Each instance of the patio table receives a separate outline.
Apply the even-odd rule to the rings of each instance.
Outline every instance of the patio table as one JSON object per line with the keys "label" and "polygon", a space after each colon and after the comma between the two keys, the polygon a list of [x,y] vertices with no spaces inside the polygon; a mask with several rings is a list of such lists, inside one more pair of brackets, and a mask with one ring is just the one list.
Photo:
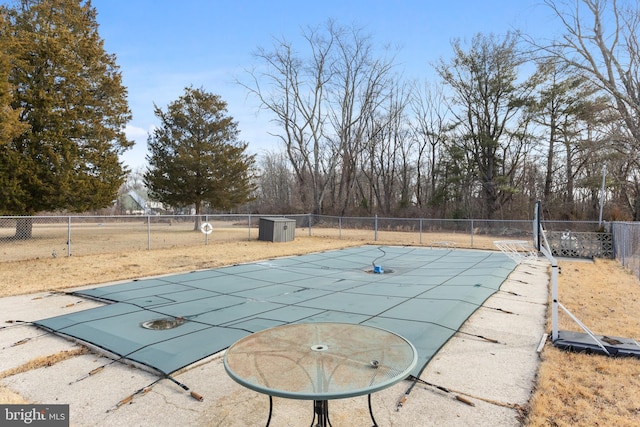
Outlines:
{"label": "patio table", "polygon": [[225,370],[233,380],[252,390],[268,395],[270,404],[267,425],[271,422],[273,396],[293,399],[314,400],[314,417],[311,425],[324,427],[330,425],[328,404],[329,400],[368,395],[369,412],[373,423],[377,426],[371,406],[371,394],[396,384],[408,376],[417,363],[417,353],[413,345],[406,339],[392,332],[362,324],[328,323],[304,323],[283,325],[254,333],[241,339],[228,348],[224,358]]}

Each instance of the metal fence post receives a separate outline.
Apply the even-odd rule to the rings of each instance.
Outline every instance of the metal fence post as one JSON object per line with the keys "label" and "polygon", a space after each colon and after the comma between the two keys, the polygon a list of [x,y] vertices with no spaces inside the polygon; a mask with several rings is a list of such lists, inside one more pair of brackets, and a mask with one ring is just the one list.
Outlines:
{"label": "metal fence post", "polygon": [[[208,245],[209,235],[208,233],[204,233],[205,235],[205,246],[207,246]],[[208,221],[208,215],[205,215],[204,218],[204,222],[207,223]]]}
{"label": "metal fence post", "polygon": [[342,217],[339,217],[339,239],[341,239],[342,225]]}
{"label": "metal fence post", "polygon": [[252,240],[251,239],[251,214],[249,214],[248,217],[248,241]]}
{"label": "metal fence post", "polygon": [[311,228],[312,228],[311,217],[312,214],[308,214],[308,235],[310,236],[312,235]]}
{"label": "metal fence post", "polygon": [[374,220],[374,241],[377,241],[378,239],[378,217],[376,213]]}
{"label": "metal fence post", "polygon": [[472,218],[470,223],[471,225],[471,247],[473,247],[474,243],[474,223]]}
{"label": "metal fence post", "polygon": [[419,220],[419,243],[422,244],[422,231],[423,221],[421,217]]}
{"label": "metal fence post", "polygon": [[71,218],[69,215],[68,220],[68,227],[67,252],[67,256],[70,257],[71,255]]}
{"label": "metal fence post", "polygon": [[151,228],[150,219],[150,215],[147,215],[147,227],[148,247],[149,252],[151,249]]}

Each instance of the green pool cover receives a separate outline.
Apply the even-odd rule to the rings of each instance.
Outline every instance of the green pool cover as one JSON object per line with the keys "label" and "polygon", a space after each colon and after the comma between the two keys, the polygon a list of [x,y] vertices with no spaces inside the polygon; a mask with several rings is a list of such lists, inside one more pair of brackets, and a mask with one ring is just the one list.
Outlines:
{"label": "green pool cover", "polygon": [[[240,338],[257,331],[283,324],[307,322],[340,322],[369,325],[389,330],[407,338],[418,350],[418,363],[413,374],[417,377],[429,361],[460,327],[500,286],[517,264],[499,252],[401,247],[363,246],[345,249],[148,279],[78,291],[73,294],[111,302],[105,306],[34,322],[40,327],[93,345],[115,355],[147,366],[167,375],[227,348]],[[384,273],[374,273],[374,262]]]}

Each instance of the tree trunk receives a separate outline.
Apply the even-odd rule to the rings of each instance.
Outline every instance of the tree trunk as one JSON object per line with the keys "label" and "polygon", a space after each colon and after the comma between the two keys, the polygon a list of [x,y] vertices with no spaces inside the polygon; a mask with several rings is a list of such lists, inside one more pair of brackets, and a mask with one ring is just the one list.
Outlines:
{"label": "tree trunk", "polygon": [[202,202],[198,201],[195,204],[195,216],[194,227],[194,231],[200,231],[201,221],[200,215],[201,211],[201,203]]}

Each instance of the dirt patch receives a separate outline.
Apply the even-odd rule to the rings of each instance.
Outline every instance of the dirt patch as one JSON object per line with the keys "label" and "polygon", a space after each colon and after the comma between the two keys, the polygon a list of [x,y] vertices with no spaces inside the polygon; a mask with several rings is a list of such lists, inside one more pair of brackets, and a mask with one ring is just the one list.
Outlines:
{"label": "dirt patch", "polygon": [[5,371],[0,373],[0,379],[23,372],[44,367],[51,366],[56,363],[75,357],[79,355],[89,353],[89,349],[82,347],[74,350],[64,351],[51,355],[34,359],[25,364],[10,370]]}

